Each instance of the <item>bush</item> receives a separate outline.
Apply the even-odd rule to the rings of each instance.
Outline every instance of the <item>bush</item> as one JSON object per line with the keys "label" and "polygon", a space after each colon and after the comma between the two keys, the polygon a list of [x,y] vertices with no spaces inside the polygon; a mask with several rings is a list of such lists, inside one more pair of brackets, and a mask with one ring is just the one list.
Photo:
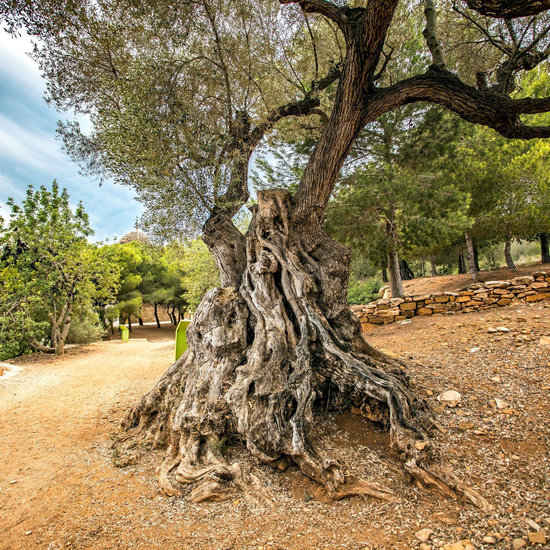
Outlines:
{"label": "bush", "polygon": [[79,344],[88,344],[102,339],[105,335],[105,330],[101,327],[98,316],[94,311],[85,311],[73,317],[67,338],[66,343]]}
{"label": "bush", "polygon": [[348,302],[351,304],[366,304],[378,298],[378,292],[383,284],[378,279],[372,278],[364,280],[351,280],[348,287]]}

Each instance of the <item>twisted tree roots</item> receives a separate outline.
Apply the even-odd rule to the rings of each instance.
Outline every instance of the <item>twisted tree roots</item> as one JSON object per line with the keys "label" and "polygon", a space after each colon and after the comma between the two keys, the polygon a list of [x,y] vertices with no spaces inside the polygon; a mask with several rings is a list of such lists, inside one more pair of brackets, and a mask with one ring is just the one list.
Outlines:
{"label": "twisted tree roots", "polygon": [[322,485],[333,500],[353,495],[368,495],[381,499],[393,498],[390,488],[346,476],[343,466],[327,458],[310,437],[315,412],[337,400],[355,403],[366,417],[387,426],[392,446],[402,456],[405,470],[423,486],[435,489],[452,498],[463,497],[481,508],[489,509],[489,504],[471,489],[462,485],[448,470],[432,470],[426,465],[433,462],[433,447],[427,431],[435,424],[425,405],[411,394],[402,363],[373,349],[362,339],[360,326],[346,303],[349,257],[346,249],[326,236],[320,228],[299,232],[291,229],[290,198],[287,192],[277,190],[258,194],[258,205],[246,238],[246,267],[240,287],[214,289],[206,294],[188,330],[189,349],[127,415],[123,422],[124,434],[115,444],[120,449],[142,440],[167,451],[159,471],[159,484],[166,495],[180,494],[191,483],[190,498],[195,501],[227,499],[238,490],[269,501],[269,494],[255,474],[238,461],[230,463],[224,458],[223,443],[227,438],[240,441],[255,459],[282,468],[286,460],[293,461],[303,473]]}

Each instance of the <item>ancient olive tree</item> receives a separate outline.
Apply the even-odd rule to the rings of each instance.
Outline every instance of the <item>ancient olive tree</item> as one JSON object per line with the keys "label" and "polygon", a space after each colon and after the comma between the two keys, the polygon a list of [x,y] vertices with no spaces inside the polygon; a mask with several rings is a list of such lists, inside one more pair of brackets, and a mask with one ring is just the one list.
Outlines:
{"label": "ancient olive tree", "polygon": [[[385,426],[408,472],[421,483],[456,497],[460,493],[480,506],[490,506],[478,494],[430,462],[434,453],[429,431],[434,422],[422,402],[410,390],[403,362],[380,353],[366,342],[346,300],[349,250],[328,237],[323,228],[324,213],[341,169],[357,136],[366,125],[398,107],[421,101],[437,103],[470,122],[487,125],[508,138],[550,137],[550,128],[527,126],[520,115],[550,111],[550,99],[511,99],[508,90],[490,86],[490,73],[475,88],[449,69],[437,34],[434,1],[426,0],[425,40],[433,58],[428,70],[392,82],[382,77],[392,57],[385,43],[395,13],[404,18],[412,5],[396,0],[373,0],[353,3],[307,0],[228,2],[199,0],[179,3],[101,2],[79,5],[73,16],[55,12],[51,26],[39,20],[28,28],[42,34],[46,44],[39,55],[53,102],[62,107],[72,107],[89,114],[94,125],[92,136],[82,136],[76,127],[64,129],[69,152],[121,181],[136,185],[144,200],[154,206],[178,204],[204,222],[203,237],[218,263],[222,288],[207,292],[188,331],[189,349],[126,416],[121,444],[144,440],[167,450],[159,472],[160,485],[166,494],[181,494],[191,485],[193,500],[225,498],[237,487],[251,491],[261,491],[257,477],[248,473],[241,459],[228,460],[221,454],[219,441],[230,435],[260,462],[282,466],[291,460],[335,498],[361,493],[388,498],[389,488],[345,476],[345,466],[332,461],[310,436],[318,413],[345,402],[356,404],[368,418]],[[320,116],[325,123],[294,194],[278,189],[259,191],[250,226],[245,236],[232,224],[232,217],[248,200],[247,171],[251,155],[267,133],[285,116]],[[318,112],[323,92],[338,80],[327,117]],[[13,24],[33,18],[33,14],[7,12]],[[512,74],[527,67],[509,64]]]}

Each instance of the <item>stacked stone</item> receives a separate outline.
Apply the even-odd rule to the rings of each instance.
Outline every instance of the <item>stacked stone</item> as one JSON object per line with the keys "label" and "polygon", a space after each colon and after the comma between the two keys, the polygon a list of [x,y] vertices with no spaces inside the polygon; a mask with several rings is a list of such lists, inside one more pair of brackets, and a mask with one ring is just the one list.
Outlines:
{"label": "stacked stone", "polygon": [[484,283],[475,283],[458,292],[443,292],[418,296],[407,296],[403,298],[387,298],[378,300],[365,305],[351,306],[352,311],[359,317],[364,330],[368,330],[378,325],[387,324],[406,320],[416,315],[427,315],[451,313],[463,313],[505,306],[517,301],[537,302],[550,297],[550,273],[538,272],[531,275],[517,277],[511,280],[499,281],[488,281]]}

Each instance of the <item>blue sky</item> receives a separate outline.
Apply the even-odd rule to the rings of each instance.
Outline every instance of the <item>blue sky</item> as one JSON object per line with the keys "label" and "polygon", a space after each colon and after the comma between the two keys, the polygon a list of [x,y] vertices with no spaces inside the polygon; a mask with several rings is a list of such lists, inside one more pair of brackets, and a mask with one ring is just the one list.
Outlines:
{"label": "blue sky", "polygon": [[65,113],[59,113],[47,105],[43,98],[45,85],[37,66],[25,53],[31,49],[31,42],[27,37],[13,38],[0,29],[0,215],[6,216],[7,210],[5,203],[9,196],[19,203],[23,198],[28,184],[49,186],[54,178],[69,191],[71,203],[82,201],[90,217],[91,225],[95,232],[94,240],[119,237],[132,230],[136,219],[141,213],[142,207],[135,199],[135,193],[131,189],[106,182],[100,188],[97,180],[79,175],[78,168],[63,151],[55,133],[58,119],[67,117]]}

